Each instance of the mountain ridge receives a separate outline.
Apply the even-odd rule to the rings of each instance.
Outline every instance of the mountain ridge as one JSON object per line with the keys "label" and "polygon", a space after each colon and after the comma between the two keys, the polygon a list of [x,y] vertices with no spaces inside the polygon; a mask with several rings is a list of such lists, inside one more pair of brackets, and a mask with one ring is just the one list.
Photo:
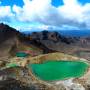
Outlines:
{"label": "mountain ridge", "polygon": [[[90,50],[90,37],[70,37],[64,36],[61,34],[57,32],[52,32],[54,31],[50,32],[45,30],[40,32],[34,32],[28,35],[26,35],[9,26],[2,23],[0,25],[0,44],[1,42],[0,47],[0,55],[1,57],[8,56],[8,54],[10,54],[12,52],[17,53],[15,52],[22,50],[20,49],[22,45],[22,49],[24,47],[31,46],[36,47],[43,50],[43,53],[60,52],[68,54],[77,55],[77,52],[83,52],[88,53]],[[85,57],[86,59],[90,58],[88,54],[88,56],[85,56],[81,55],[81,57]],[[78,56],[80,56],[79,53]],[[3,51],[3,55],[2,53]]]}

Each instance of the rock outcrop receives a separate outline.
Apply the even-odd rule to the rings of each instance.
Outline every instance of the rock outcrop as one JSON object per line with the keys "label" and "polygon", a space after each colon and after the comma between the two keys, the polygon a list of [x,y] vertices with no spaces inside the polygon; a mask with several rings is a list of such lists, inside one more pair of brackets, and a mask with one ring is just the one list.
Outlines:
{"label": "rock outcrop", "polygon": [[22,35],[15,29],[9,26],[2,23],[0,25],[0,60],[2,60],[3,58],[3,60],[9,57],[10,55],[11,50],[12,52],[12,49],[15,51],[18,45],[19,41],[19,39]]}
{"label": "rock outcrop", "polygon": [[[14,63],[18,65],[19,66],[11,67],[5,67],[1,69],[3,70],[0,70],[0,79],[1,79],[0,81],[1,83],[5,81],[2,80],[5,79],[3,80],[7,81],[5,85],[4,83],[3,85],[4,85],[3,87],[2,85],[2,83],[1,86],[0,87],[4,88],[4,87],[6,85],[8,85],[7,88],[9,88],[6,90],[10,90],[8,89],[10,88],[14,88],[13,87],[16,88],[16,87],[18,88],[20,88],[21,85],[21,89],[22,88],[28,88],[27,87],[31,90],[73,90],[71,89],[76,90],[89,90],[90,88],[90,82],[89,84],[90,80],[89,76],[90,74],[90,67],[89,68],[85,74],[85,75],[79,78],[72,78],[64,80],[52,81],[50,82],[41,80],[37,77],[33,73],[30,68],[28,70],[27,66],[28,64],[32,64],[39,63],[39,64],[44,62],[48,60],[54,60],[58,61],[62,60],[69,61],[67,60],[72,61],[77,61],[77,60],[79,61],[88,63],[90,66],[90,61],[89,63],[87,60],[76,57],[69,55],[68,55],[61,53],[53,53],[51,54],[47,54],[34,57],[31,58],[31,57],[26,58],[22,59],[17,62],[16,58],[11,58],[12,60],[11,59],[11,64]],[[11,81],[12,79],[17,80],[20,82],[21,82],[18,87],[17,87],[18,82],[16,82],[16,84],[12,87],[11,87],[11,83],[9,86],[7,82],[9,81],[7,80],[9,79],[10,79],[9,84]],[[2,79],[2,74],[3,76],[3,77]],[[24,83],[24,87],[23,85]],[[27,90],[29,89],[25,89]],[[13,60],[15,61],[12,61]],[[13,85],[13,82],[12,83]]]}
{"label": "rock outcrop", "polygon": [[[89,55],[88,54],[90,51],[90,37],[81,37],[83,38],[79,37],[70,37],[62,36],[60,33],[56,32],[43,31],[41,32],[33,32],[30,36],[32,43],[33,43],[39,47],[42,47],[40,46],[47,48],[47,50],[51,50],[53,52],[57,52],[55,51],[64,53],[69,54],[76,55],[82,58],[84,58],[89,59]],[[77,52],[81,52],[79,53],[83,52],[87,53],[85,55],[77,54]]]}
{"label": "rock outcrop", "polygon": [[41,32],[34,32],[30,35],[33,41],[34,40],[40,41],[43,40],[48,40],[56,43],[59,42],[65,43],[68,44],[72,43],[80,39],[73,37],[66,37],[61,35],[57,32],[51,32],[47,31],[43,31]]}

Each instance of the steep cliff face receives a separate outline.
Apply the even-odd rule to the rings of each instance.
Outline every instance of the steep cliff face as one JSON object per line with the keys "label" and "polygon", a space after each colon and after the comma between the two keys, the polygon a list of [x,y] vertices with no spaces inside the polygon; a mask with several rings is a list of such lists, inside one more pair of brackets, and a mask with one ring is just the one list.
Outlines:
{"label": "steep cliff face", "polygon": [[0,25],[0,43],[2,43],[7,40],[11,38],[12,38],[16,37],[19,33],[20,32],[16,31],[17,30],[13,28],[8,26],[9,25],[6,25],[2,23]]}
{"label": "steep cliff face", "polygon": [[17,30],[16,32],[16,29],[13,28],[8,26],[9,25],[6,25],[2,23],[0,25],[0,59],[2,59],[8,57],[10,53],[9,54],[10,50],[12,50],[13,47],[16,48],[19,40],[18,37],[19,39],[20,34]]}

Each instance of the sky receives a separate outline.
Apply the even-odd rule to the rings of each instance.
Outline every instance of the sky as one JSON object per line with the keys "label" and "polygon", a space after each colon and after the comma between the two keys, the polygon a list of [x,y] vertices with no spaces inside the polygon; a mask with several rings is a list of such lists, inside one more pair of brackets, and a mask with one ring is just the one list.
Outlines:
{"label": "sky", "polygon": [[11,26],[19,30],[25,31],[30,30],[62,30],[67,30],[71,29],[78,30],[84,29],[83,30],[89,29],[90,31],[90,0],[0,0],[0,22],[2,22]]}

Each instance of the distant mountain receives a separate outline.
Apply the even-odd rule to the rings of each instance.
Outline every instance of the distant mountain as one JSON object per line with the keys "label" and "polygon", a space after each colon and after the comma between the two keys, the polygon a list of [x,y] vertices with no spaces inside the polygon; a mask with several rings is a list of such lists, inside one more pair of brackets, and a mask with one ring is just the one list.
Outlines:
{"label": "distant mountain", "polygon": [[[90,31],[84,31],[82,32],[81,32],[77,30],[78,31],[73,31],[73,34],[72,31],[45,31],[47,30],[43,31],[29,33],[28,31],[27,35],[24,33],[22,33],[11,27],[2,23],[0,25],[0,57],[1,57],[0,59],[4,59],[14,54],[14,56],[17,51],[26,50],[23,48],[27,48],[27,46],[30,47],[28,46],[33,46],[43,50],[43,53],[57,52],[61,52],[63,53],[77,55],[83,57],[83,56],[87,58],[87,56],[82,55],[79,53],[83,52],[87,53],[84,55],[88,55],[89,58],[90,54],[88,54],[90,51],[90,36],[88,32]],[[85,32],[87,33],[85,34],[84,32]]]}
{"label": "distant mountain", "polygon": [[[48,30],[46,31],[53,32],[57,32],[62,35],[64,36],[73,37],[86,37],[90,36],[90,30]],[[39,30],[40,31],[36,30],[31,30],[33,31],[23,31],[22,33],[26,34],[26,35],[30,34],[34,32],[42,32]],[[43,30],[42,29],[42,31],[43,31]]]}
{"label": "distant mountain", "polygon": [[57,32],[59,32],[59,33],[65,36],[78,37],[86,37],[90,36],[90,30],[62,30]]}
{"label": "distant mountain", "polygon": [[[64,36],[61,34],[57,32],[41,31],[43,32],[33,32],[30,36],[31,39],[34,44],[39,46],[39,47],[43,46],[49,49],[50,50],[64,53],[69,54],[74,54],[74,55],[78,53],[76,52],[82,53],[83,52],[87,53],[88,52],[89,53],[90,51],[90,37],[89,36],[87,37],[78,37]],[[90,55],[88,54],[86,54],[86,55]],[[82,57],[84,56],[83,54]],[[79,53],[78,55],[80,55]]]}

